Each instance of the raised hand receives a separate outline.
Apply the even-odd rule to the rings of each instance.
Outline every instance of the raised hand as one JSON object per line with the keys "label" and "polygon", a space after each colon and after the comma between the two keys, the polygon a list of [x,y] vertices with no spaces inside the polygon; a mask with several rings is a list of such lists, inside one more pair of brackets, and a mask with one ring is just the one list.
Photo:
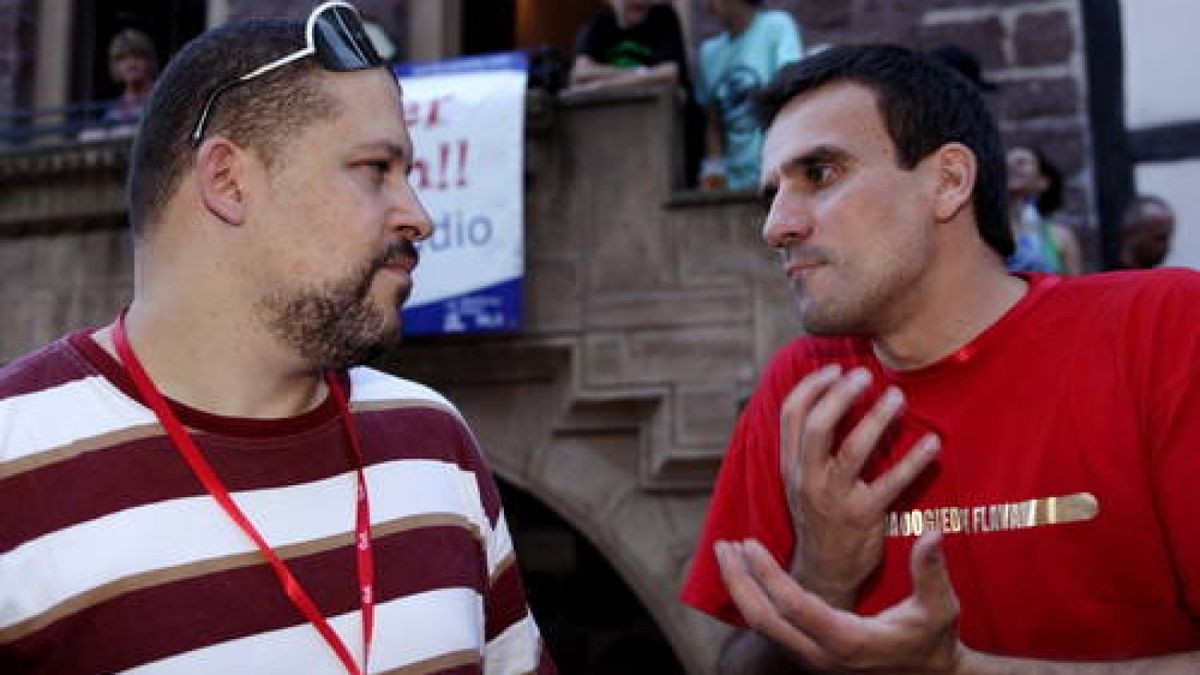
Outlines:
{"label": "raised hand", "polygon": [[957,637],[958,603],[939,548],[940,533],[930,531],[923,535],[913,546],[910,563],[914,592],[906,599],[873,617],[865,617],[831,606],[824,599],[800,586],[757,541],[717,543],[715,549],[726,587],[748,625],[810,667],[825,671],[857,671],[895,673],[955,673],[967,652]]}
{"label": "raised hand", "polygon": [[862,469],[887,427],[897,418],[904,406],[903,394],[896,388],[890,386],[834,452],[835,428],[871,382],[869,372],[861,367],[843,375],[840,366],[828,366],[805,377],[786,398],[781,409],[780,468],[797,540],[791,572],[808,589],[836,607],[850,608],[859,587],[881,560],[886,510],[899,494],[931,463],[941,445],[932,433],[920,439],[901,461],[869,484],[861,478]]}

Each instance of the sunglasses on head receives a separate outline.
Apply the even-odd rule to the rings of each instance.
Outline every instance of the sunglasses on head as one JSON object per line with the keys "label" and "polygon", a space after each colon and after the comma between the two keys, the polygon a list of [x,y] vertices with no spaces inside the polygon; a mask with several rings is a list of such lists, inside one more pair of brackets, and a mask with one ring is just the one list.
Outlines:
{"label": "sunglasses on head", "polygon": [[358,11],[346,2],[335,1],[324,3],[315,8],[309,16],[306,25],[306,47],[263,65],[235,79],[225,82],[218,86],[208,95],[192,133],[191,140],[193,147],[200,143],[213,106],[219,97],[231,88],[245,83],[307,56],[315,56],[319,64],[326,70],[340,72],[369,69],[383,65],[383,60],[373,46],[364,28]]}

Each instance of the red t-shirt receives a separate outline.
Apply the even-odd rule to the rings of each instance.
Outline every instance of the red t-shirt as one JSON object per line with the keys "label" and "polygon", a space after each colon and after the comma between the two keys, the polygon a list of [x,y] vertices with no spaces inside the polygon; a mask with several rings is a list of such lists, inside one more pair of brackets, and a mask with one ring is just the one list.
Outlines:
{"label": "red t-shirt", "polygon": [[804,375],[826,363],[867,366],[874,374],[872,386],[848,417],[856,420],[890,383],[906,393],[906,411],[882,441],[865,472],[872,476],[889,466],[928,430],[938,433],[943,447],[934,465],[891,508],[882,564],[861,590],[857,611],[874,614],[910,595],[909,552],[921,529],[942,529],[945,557],[961,606],[960,632],[964,644],[985,652],[1037,658],[1114,660],[1200,648],[1200,274],[1179,269],[1067,278],[1031,275],[1029,292],[995,324],[957,352],[928,367],[900,373],[881,366],[866,339],[805,337],[786,345],[773,359],[735,430],[717,482],[708,518],[682,596],[684,602],[732,624],[742,621],[723,584],[713,551],[714,541],[756,537],[786,566],[795,543],[777,462],[781,401]]}

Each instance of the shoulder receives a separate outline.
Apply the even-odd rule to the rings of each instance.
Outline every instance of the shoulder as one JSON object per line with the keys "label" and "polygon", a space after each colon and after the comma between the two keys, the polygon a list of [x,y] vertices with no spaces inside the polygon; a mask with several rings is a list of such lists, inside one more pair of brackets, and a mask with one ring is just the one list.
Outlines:
{"label": "shoulder", "polygon": [[700,58],[711,58],[718,52],[725,47],[728,42],[728,34],[723,32],[703,40],[698,51]]}
{"label": "shoulder", "polygon": [[16,359],[0,368],[0,400],[53,388],[85,377],[91,374],[76,356],[68,342],[68,338],[64,337]]}
{"label": "shoulder", "polygon": [[1160,268],[1149,270],[1127,270],[1099,273],[1065,279],[1060,285],[1060,295],[1076,300],[1083,298],[1106,302],[1110,305],[1132,305],[1187,302],[1200,302],[1200,272],[1182,268]]}
{"label": "shoulder", "polygon": [[1062,223],[1051,221],[1048,228],[1056,243],[1070,242],[1074,242],[1077,238],[1073,229]]}
{"label": "shoulder", "polygon": [[420,383],[376,370],[368,367],[356,367],[349,371],[351,386],[350,399],[356,409],[416,408],[440,411],[462,420],[462,415],[448,399],[434,389]]}
{"label": "shoulder", "polygon": [[796,23],[791,14],[782,10],[764,10],[759,13],[758,19],[764,27],[774,30],[779,30],[796,31]]}
{"label": "shoulder", "polygon": [[70,445],[80,439],[115,433],[153,421],[152,413],[123,396],[69,341],[77,335],[89,340],[85,333],[78,333],[59,340],[0,368],[0,463],[19,457],[28,457]]}
{"label": "shoulder", "polygon": [[1055,316],[1092,334],[1099,330],[1117,331],[1116,335],[1139,336],[1144,338],[1163,330],[1180,333],[1200,334],[1200,323],[1195,320],[1196,307],[1200,307],[1200,272],[1186,269],[1168,268],[1164,269],[1115,271],[1072,277],[1052,277],[1042,282],[1050,285],[1039,305],[1038,315]]}

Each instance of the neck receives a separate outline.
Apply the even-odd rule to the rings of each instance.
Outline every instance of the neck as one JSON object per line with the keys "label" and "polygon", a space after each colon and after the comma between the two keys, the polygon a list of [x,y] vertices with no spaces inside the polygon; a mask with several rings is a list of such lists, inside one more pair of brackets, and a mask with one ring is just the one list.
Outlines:
{"label": "neck", "polygon": [[731,9],[729,13],[726,27],[729,32],[731,37],[736,37],[745,31],[750,25],[758,10],[752,6],[744,4],[738,4],[735,8]]}
{"label": "neck", "polygon": [[152,87],[152,81],[148,80],[138,80],[127,83],[124,92],[124,97],[128,99],[138,98],[149,92]]}
{"label": "neck", "polygon": [[[319,405],[326,395],[326,387],[319,369],[304,364],[296,357],[287,355],[270,337],[258,334],[252,329],[253,323],[226,310],[185,304],[163,304],[145,299],[135,299],[126,317],[126,334],[133,351],[157,389],[165,396],[199,410],[222,416],[265,419],[291,417],[308,411]],[[95,341],[119,361],[112,338],[113,325],[94,334]]]}
{"label": "neck", "polygon": [[876,336],[874,346],[876,354],[883,364],[895,370],[911,370],[930,365],[964,347],[995,323],[1020,300],[1028,288],[1024,280],[1008,274],[997,256],[987,249],[962,260],[965,264],[941,273],[939,278],[930,277],[921,281],[910,296],[921,298],[921,306],[910,311],[895,327]]}

